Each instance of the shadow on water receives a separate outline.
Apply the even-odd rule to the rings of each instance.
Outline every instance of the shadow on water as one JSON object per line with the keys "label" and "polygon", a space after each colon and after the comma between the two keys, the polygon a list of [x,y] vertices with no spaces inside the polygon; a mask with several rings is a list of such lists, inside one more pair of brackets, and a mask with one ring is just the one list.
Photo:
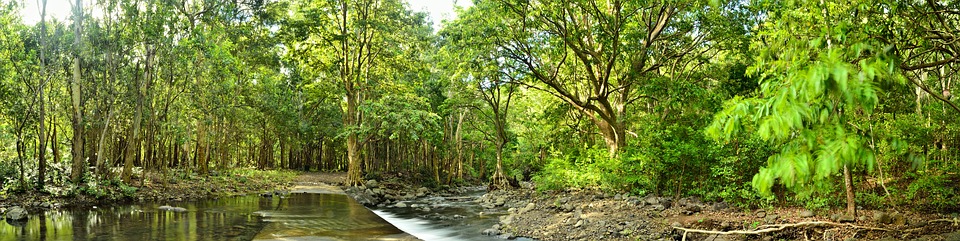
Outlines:
{"label": "shadow on water", "polygon": [[[24,222],[0,221],[0,241],[43,240],[236,240],[267,239],[296,240],[300,239],[319,240],[385,240],[410,239],[408,235],[388,223],[361,205],[344,195],[332,194],[292,194],[286,198],[250,196],[244,196],[202,201],[174,203],[149,203],[93,209],[73,210],[53,210],[34,215]],[[163,211],[158,209],[162,204],[187,208],[186,212]]]}

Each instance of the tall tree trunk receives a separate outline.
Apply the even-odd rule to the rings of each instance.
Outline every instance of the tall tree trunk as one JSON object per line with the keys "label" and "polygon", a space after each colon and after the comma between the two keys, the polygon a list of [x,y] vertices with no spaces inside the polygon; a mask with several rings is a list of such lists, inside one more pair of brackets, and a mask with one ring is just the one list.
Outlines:
{"label": "tall tree trunk", "polygon": [[[354,132],[350,132],[347,137],[347,158],[348,160],[347,185],[356,185],[362,183],[362,160],[360,159],[358,141],[358,135]],[[349,127],[353,127],[357,126],[356,114],[357,110],[357,102],[353,93],[348,93],[347,102],[347,108],[345,126]]]}
{"label": "tall tree trunk", "polygon": [[131,129],[125,154],[124,166],[121,176],[124,183],[130,183],[132,168],[134,164],[134,154],[139,151],[140,128],[143,116],[145,88],[150,78],[150,71],[152,71],[152,60],[154,51],[149,44],[145,44],[146,51],[145,64],[143,71],[143,76],[138,83],[135,83],[136,104],[133,125]]}
{"label": "tall tree trunk", "polygon": [[46,65],[45,48],[46,50],[46,26],[45,22],[46,8],[47,0],[42,0],[41,18],[40,49],[40,61],[42,75],[39,83],[38,94],[38,118],[39,122],[38,137],[39,141],[38,148],[38,168],[37,189],[42,190],[43,189],[46,170],[46,137],[45,132],[46,126],[45,109],[44,90],[48,80],[49,80],[49,74]]}

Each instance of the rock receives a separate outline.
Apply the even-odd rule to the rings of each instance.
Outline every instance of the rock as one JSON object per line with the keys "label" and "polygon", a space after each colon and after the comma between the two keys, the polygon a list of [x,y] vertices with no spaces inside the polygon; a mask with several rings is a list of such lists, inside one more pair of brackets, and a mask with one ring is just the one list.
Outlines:
{"label": "rock", "polygon": [[511,233],[504,233],[497,237],[501,239],[506,239],[511,240],[517,238]]}
{"label": "rock", "polygon": [[173,209],[173,207],[171,206],[164,205],[157,208],[160,210],[165,211],[169,211]]}
{"label": "rock", "polygon": [[404,202],[399,202],[394,205],[394,206],[398,208],[404,208],[408,207],[408,204]]}
{"label": "rock", "polygon": [[481,234],[489,236],[495,236],[500,234],[500,232],[498,229],[494,229],[493,228],[489,229],[486,229],[481,232]]}
{"label": "rock", "polygon": [[891,214],[892,223],[895,225],[904,225],[906,224],[906,220],[904,216],[898,212],[895,212]]}
{"label": "rock", "polygon": [[655,205],[651,205],[651,208],[656,211],[662,211],[666,209],[667,208],[663,205],[659,204],[653,204]]}
{"label": "rock", "polygon": [[692,214],[692,213],[696,213],[701,212],[701,207],[698,205],[688,205],[684,207],[684,210]]}
{"label": "rock", "polygon": [[494,203],[492,203],[496,206],[503,206],[505,204],[506,200],[506,198],[504,197],[498,197]]}
{"label": "rock", "polygon": [[411,204],[410,207],[413,208],[419,208],[423,206],[421,204],[413,203],[415,204]]}
{"label": "rock", "polygon": [[843,223],[848,223],[855,222],[856,220],[856,219],[853,215],[849,215],[845,214],[839,216],[837,221]]}
{"label": "rock", "polygon": [[584,223],[584,221],[582,220],[578,220],[574,225],[574,227],[579,227],[583,225]]}
{"label": "rock", "polygon": [[14,206],[7,210],[6,209],[5,215],[6,219],[16,221],[20,220],[27,219],[27,218],[29,214],[24,208],[18,206]]}
{"label": "rock", "polygon": [[50,209],[54,207],[54,205],[49,202],[44,202],[40,204],[40,207],[47,209]]}
{"label": "rock", "polygon": [[673,222],[671,225],[671,227],[682,227],[682,224],[678,222]]}
{"label": "rock", "polygon": [[770,214],[772,215],[768,215],[763,219],[765,220],[767,224],[772,224],[776,223],[776,222],[779,217],[779,216],[775,214]]}
{"label": "rock", "polygon": [[507,226],[511,224],[512,224],[514,217],[513,215],[508,215],[504,216],[500,216],[500,224],[502,224],[502,226]]}
{"label": "rock", "polygon": [[814,216],[815,215],[813,211],[809,210],[804,210],[800,213],[800,217],[803,218],[809,218]]}
{"label": "rock", "polygon": [[430,212],[431,210],[431,208],[427,207],[423,207],[421,210],[421,211],[426,212]]}
{"label": "rock", "polygon": [[889,224],[893,222],[893,221],[892,217],[888,214],[884,212],[880,211],[876,211],[873,216],[873,221],[884,224]]}
{"label": "rock", "polygon": [[180,207],[175,207],[171,209],[171,211],[176,212],[186,212],[187,210],[187,209]]}
{"label": "rock", "polygon": [[614,197],[615,200],[620,200],[622,199],[622,195],[620,194],[616,194]]}
{"label": "rock", "polygon": [[655,205],[659,204],[660,198],[655,196],[649,195],[643,199],[644,202],[649,205]]}
{"label": "rock", "polygon": [[756,216],[754,217],[760,218],[764,218],[766,215],[766,211],[761,209],[762,210],[759,210],[755,211],[754,215]]}
{"label": "rock", "polygon": [[428,194],[430,190],[429,189],[425,187],[420,187],[422,188],[417,189],[417,193],[416,195],[417,197],[421,197],[426,196],[427,192]]}
{"label": "rock", "polygon": [[519,213],[522,214],[530,211],[534,209],[536,206],[535,204],[531,202],[532,203],[528,203],[525,207],[521,209]]}
{"label": "rock", "polygon": [[375,188],[379,187],[379,183],[375,180],[371,179],[366,181],[365,186],[368,188]]}
{"label": "rock", "polygon": [[713,212],[714,211],[723,211],[730,208],[730,205],[724,202],[717,202],[710,206]]}

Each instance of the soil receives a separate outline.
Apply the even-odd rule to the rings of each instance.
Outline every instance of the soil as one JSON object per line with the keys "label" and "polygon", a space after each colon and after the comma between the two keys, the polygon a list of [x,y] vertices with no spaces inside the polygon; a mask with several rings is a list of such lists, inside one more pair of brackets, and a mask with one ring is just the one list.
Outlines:
{"label": "soil", "polygon": [[610,195],[594,190],[572,190],[548,192],[533,191],[533,184],[525,183],[524,188],[491,192],[480,199],[481,205],[502,205],[510,208],[510,214],[501,218],[501,223],[492,227],[507,237],[515,236],[528,237],[540,240],[684,240],[684,232],[678,228],[712,231],[755,231],[780,225],[819,221],[820,223],[757,234],[718,235],[687,232],[685,240],[960,240],[960,223],[955,214],[931,214],[886,210],[861,210],[858,217],[848,223],[839,223],[839,212],[824,211],[812,212],[799,208],[779,208],[768,210],[742,210],[723,203],[705,203],[693,198],[685,198],[678,200],[656,196],[636,197],[625,195]]}

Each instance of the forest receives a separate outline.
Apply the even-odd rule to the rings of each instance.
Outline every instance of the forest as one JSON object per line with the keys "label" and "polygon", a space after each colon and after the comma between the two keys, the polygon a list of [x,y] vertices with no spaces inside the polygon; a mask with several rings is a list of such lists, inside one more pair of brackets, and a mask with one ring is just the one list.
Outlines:
{"label": "forest", "polygon": [[[427,186],[487,183],[494,188],[508,188],[518,181],[533,181],[539,190],[590,188],[608,192],[700,198],[748,207],[799,206],[814,209],[901,208],[952,213],[960,210],[960,108],[952,94],[960,65],[960,1],[917,0],[808,1],[802,0],[696,1],[572,0],[566,1],[478,0],[435,28],[429,16],[398,0],[74,0],[70,17],[61,20],[46,15],[45,7],[27,10],[21,1],[1,0],[0,13],[0,198],[14,198],[27,192],[62,197],[114,192],[127,196],[151,181],[147,174],[207,176],[241,169],[346,172],[348,185],[361,185],[364,180],[393,175]],[[38,14],[40,22],[26,25],[22,14]]]}

